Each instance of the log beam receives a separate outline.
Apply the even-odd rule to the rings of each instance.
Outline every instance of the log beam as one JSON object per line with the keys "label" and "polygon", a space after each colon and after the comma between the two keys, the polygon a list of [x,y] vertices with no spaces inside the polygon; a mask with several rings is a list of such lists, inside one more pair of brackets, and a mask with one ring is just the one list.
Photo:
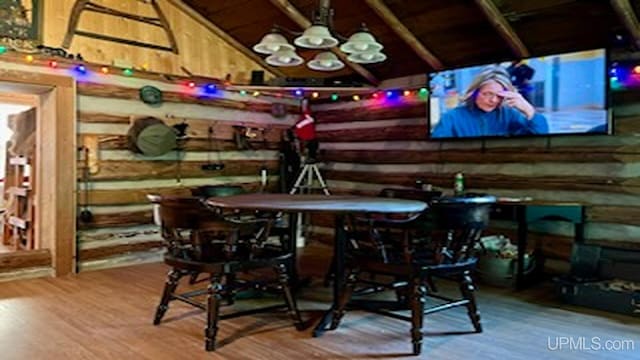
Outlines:
{"label": "log beam", "polygon": [[[288,0],[270,0],[272,4],[285,14],[302,28],[307,28],[312,25],[311,21],[297,10]],[[347,56],[335,47],[329,50],[334,53],[342,61],[348,66],[364,78],[374,85],[378,85],[380,82],[374,75],[362,66],[347,60]]]}
{"label": "log beam", "polygon": [[632,38],[634,42],[636,49],[640,49],[640,24],[636,15],[631,5],[629,0],[611,0],[612,6]]}
{"label": "log beam", "polygon": [[475,0],[476,3],[485,15],[491,24],[497,31],[504,40],[505,40],[516,56],[523,58],[529,57],[530,53],[524,44],[492,0]]}
{"label": "log beam", "polygon": [[425,62],[435,70],[439,70],[443,68],[442,62],[417,39],[413,34],[395,15],[384,3],[382,0],[364,0],[367,4],[407,45],[412,48],[417,55]]}

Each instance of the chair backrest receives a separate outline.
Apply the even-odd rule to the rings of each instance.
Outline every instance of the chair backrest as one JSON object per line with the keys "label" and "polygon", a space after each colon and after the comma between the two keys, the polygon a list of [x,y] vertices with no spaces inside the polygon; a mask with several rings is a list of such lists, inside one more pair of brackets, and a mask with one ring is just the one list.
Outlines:
{"label": "chair backrest", "polygon": [[193,196],[206,198],[211,197],[218,197],[235,195],[242,194],[246,192],[242,186],[236,185],[202,185],[204,186],[199,186],[191,190]]}
{"label": "chair backrest", "polygon": [[160,217],[162,226],[166,228],[177,229],[196,229],[199,227],[201,219],[210,211],[202,204],[200,198],[194,197],[164,197],[159,200],[160,210]]}
{"label": "chair backrest", "polygon": [[474,248],[489,223],[489,218],[491,207],[497,200],[492,196],[467,196],[465,197],[443,197],[432,201],[430,209],[433,221],[434,233],[431,239],[435,258],[438,264],[453,264],[466,261],[474,257]]}

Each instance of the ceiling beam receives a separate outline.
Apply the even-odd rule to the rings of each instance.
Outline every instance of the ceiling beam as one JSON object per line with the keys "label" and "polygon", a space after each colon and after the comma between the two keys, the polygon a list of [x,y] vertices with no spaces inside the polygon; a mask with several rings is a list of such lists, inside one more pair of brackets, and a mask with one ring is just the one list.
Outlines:
{"label": "ceiling beam", "polygon": [[412,48],[417,55],[434,69],[438,70],[443,68],[443,65],[440,60],[421,43],[413,34],[395,15],[384,3],[382,0],[364,0],[367,4],[408,46]]}
{"label": "ceiling beam", "polygon": [[186,14],[197,22],[222,39],[235,49],[250,59],[259,64],[265,69],[277,76],[283,77],[286,75],[279,69],[271,66],[265,62],[262,58],[225,32],[210,21],[198,12],[181,0],[168,0],[166,1]]}
{"label": "ceiling beam", "polygon": [[[312,25],[311,21],[297,10],[288,0],[270,0],[272,4],[285,14],[302,28],[305,29]],[[374,85],[378,85],[380,81],[375,76],[362,66],[347,60],[347,56],[335,47],[330,49],[337,57],[353,70]]]}
{"label": "ceiling beam", "polygon": [[633,39],[636,48],[640,48],[640,25],[637,17],[631,5],[629,0],[611,0],[611,3],[615,11],[629,33]]}
{"label": "ceiling beam", "polygon": [[492,0],[475,0],[476,3],[483,12],[493,27],[497,30],[501,37],[505,40],[516,56],[523,58],[530,57],[530,53],[524,44]]}

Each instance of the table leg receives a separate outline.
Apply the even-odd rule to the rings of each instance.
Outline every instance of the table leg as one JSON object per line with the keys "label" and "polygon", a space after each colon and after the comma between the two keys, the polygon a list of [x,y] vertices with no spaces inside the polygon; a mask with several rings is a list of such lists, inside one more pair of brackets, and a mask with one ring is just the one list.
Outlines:
{"label": "table leg", "polygon": [[333,293],[332,306],[324,314],[320,321],[314,329],[313,334],[314,337],[319,337],[327,330],[333,319],[338,308],[338,303],[341,297],[341,293],[344,285],[345,277],[345,256],[347,236],[344,226],[344,215],[336,215],[335,224],[334,255],[333,253],[334,265]]}
{"label": "table leg", "polygon": [[292,252],[291,262],[289,268],[289,274],[291,283],[296,287],[299,281],[298,277],[297,262],[297,246],[296,242],[298,214],[296,213],[289,213],[289,233],[288,238],[289,241],[287,245],[289,247],[288,251]]}

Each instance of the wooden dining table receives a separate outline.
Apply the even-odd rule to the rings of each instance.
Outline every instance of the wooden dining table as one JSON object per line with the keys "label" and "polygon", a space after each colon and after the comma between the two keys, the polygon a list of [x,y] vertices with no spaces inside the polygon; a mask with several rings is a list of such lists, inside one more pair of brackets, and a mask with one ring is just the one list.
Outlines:
{"label": "wooden dining table", "polygon": [[404,214],[411,215],[425,211],[428,207],[426,203],[421,201],[390,198],[347,195],[279,194],[253,193],[221,197],[211,197],[206,200],[207,205],[211,207],[232,210],[256,210],[271,213],[289,213],[290,241],[289,247],[293,253],[293,279],[297,279],[295,255],[295,240],[297,217],[299,213],[325,213],[332,214],[335,218],[335,239],[333,248],[334,266],[333,296],[331,305],[315,328],[313,334],[316,337],[324,333],[335,315],[334,311],[338,308],[338,304],[345,279],[345,258],[347,235],[345,227],[345,216],[352,214]]}

